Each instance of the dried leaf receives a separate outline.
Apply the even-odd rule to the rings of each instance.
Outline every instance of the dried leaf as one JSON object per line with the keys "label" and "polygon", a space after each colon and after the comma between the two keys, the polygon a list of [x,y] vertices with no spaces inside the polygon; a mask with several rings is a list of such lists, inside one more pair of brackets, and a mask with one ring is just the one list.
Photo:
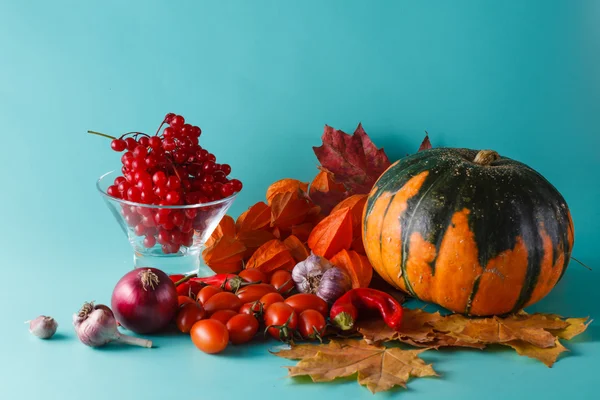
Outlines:
{"label": "dried leaf", "polygon": [[373,274],[373,269],[367,257],[359,254],[355,251],[343,249],[330,259],[330,262],[336,266],[342,269],[350,276],[353,288],[368,287],[371,281]]}
{"label": "dried leaf", "polygon": [[316,176],[310,185],[309,194],[310,199],[321,208],[321,212],[327,216],[335,206],[348,195],[344,186],[335,182],[331,173],[327,171],[321,170]]}
{"label": "dried leaf", "polygon": [[421,144],[420,145],[418,150],[419,152],[425,150],[433,148],[429,139],[427,131],[426,133],[425,131],[426,135]]}
{"label": "dried leaf", "polygon": [[252,231],[242,231],[237,235],[237,239],[243,243],[246,248],[243,258],[247,260],[253,255],[256,250],[264,244],[271,240],[275,239],[275,235],[267,230],[254,230]]}
{"label": "dried leaf", "polygon": [[406,383],[411,377],[438,376],[430,364],[426,364],[418,355],[426,350],[403,350],[399,348],[387,348],[383,346],[369,345],[363,341],[348,339],[341,340],[331,340],[329,344],[312,344],[292,345],[291,350],[283,350],[273,354],[281,357],[291,359],[301,359],[295,367],[287,367],[289,371],[289,376],[310,376],[314,382],[324,382],[331,381],[339,377],[346,377],[357,374],[358,383],[365,386],[373,393],[388,390],[396,386],[406,387]]}
{"label": "dried leaf", "polygon": [[319,147],[312,147],[323,168],[331,172],[335,181],[344,185],[349,194],[365,194],[369,193],[375,182],[384,171],[390,166],[390,162],[383,149],[377,149],[359,123],[353,135],[349,135],[326,125],[322,138],[323,144]]}
{"label": "dried leaf", "polygon": [[258,202],[239,216],[236,222],[236,226],[237,232],[257,230],[268,227],[271,219],[271,208],[263,202]]}
{"label": "dried leaf", "polygon": [[557,337],[569,340],[578,335],[584,332],[591,323],[593,321],[586,317],[587,318],[567,318],[565,321],[570,325],[565,328],[556,331],[552,331]]}
{"label": "dried leaf", "polygon": [[337,204],[332,211],[333,212],[337,211],[344,208],[349,208],[351,213],[352,223],[354,235],[355,237],[360,236],[361,232],[362,220],[364,207],[366,203],[367,199],[367,194],[357,194],[349,197]]}
{"label": "dried leaf", "polygon": [[332,214],[325,218],[314,228],[309,237],[308,244],[313,253],[329,259],[343,249],[349,249],[352,242],[352,222],[349,208],[344,208]]}
{"label": "dried leaf", "polygon": [[243,264],[243,256],[246,248],[242,242],[230,236],[226,235],[216,240],[212,246],[206,248],[202,254],[204,261],[215,273],[233,273],[241,271]]}
{"label": "dried leaf", "polygon": [[252,256],[248,261],[246,265],[246,269],[256,268],[265,273],[270,273],[279,269],[291,270],[296,264],[289,251],[285,245],[280,240],[275,239],[266,243],[256,250]]}
{"label": "dried leaf", "polygon": [[298,225],[292,226],[291,230],[291,234],[297,237],[300,241],[305,242],[306,242],[315,225],[313,223],[308,222]]}
{"label": "dried leaf", "polygon": [[235,237],[236,231],[235,222],[231,216],[225,215],[221,220],[211,235],[207,240],[205,244],[206,247],[209,247],[213,245],[215,241],[223,236]]}
{"label": "dried leaf", "polygon": [[512,315],[505,318],[494,317],[488,318],[469,318],[454,313],[436,322],[433,326],[436,331],[444,332],[463,341],[483,343],[504,343],[517,340],[529,343],[541,348],[553,347],[555,343],[555,336],[545,329],[558,329],[569,326],[566,322],[559,319],[549,318],[541,314],[526,315]]}
{"label": "dried leaf", "polygon": [[366,256],[366,251],[364,247],[364,243],[362,237],[362,235],[357,235],[353,240],[351,246],[351,250],[353,250],[362,255]]}
{"label": "dried leaf", "polygon": [[300,224],[304,222],[307,216],[313,207],[312,202],[305,197],[297,190],[296,191],[286,192],[276,194],[272,199],[271,204],[271,227],[278,227],[281,229],[290,228],[294,225]]}
{"label": "dried leaf", "polygon": [[551,367],[557,360],[561,353],[568,351],[560,342],[558,339],[555,339],[555,344],[553,347],[543,348],[539,348],[534,345],[524,341],[511,341],[503,344],[511,347],[516,350],[519,355],[525,356],[539,360],[549,367]]}
{"label": "dried leaf", "polygon": [[299,190],[306,194],[308,191],[308,184],[295,179],[287,178],[275,182],[269,186],[266,193],[266,197],[268,205],[272,205],[272,200],[277,194],[289,192],[296,192]]}
{"label": "dried leaf", "polygon": [[296,236],[292,235],[287,237],[283,242],[290,252],[296,263],[303,261],[310,255],[310,253],[306,246]]}

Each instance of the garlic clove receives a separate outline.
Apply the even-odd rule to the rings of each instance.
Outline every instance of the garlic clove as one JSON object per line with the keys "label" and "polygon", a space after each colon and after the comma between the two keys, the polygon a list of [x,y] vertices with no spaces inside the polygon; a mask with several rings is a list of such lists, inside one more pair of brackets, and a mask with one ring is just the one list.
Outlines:
{"label": "garlic clove", "polygon": [[46,316],[39,316],[33,320],[29,321],[29,329],[30,333],[39,338],[44,339],[48,339],[52,337],[56,332],[58,324],[52,317]]}

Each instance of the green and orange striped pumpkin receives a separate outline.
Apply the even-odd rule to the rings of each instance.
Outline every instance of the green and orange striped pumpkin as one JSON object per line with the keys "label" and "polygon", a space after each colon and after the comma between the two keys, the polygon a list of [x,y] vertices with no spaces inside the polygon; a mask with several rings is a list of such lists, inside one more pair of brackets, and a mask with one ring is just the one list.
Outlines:
{"label": "green and orange striped pumpkin", "polygon": [[376,271],[390,284],[424,301],[435,303],[455,312],[478,316],[499,315],[517,311],[540,300],[550,292],[567,268],[574,240],[573,224],[567,204],[559,192],[540,174],[523,163],[500,156],[495,151],[443,148],[437,148],[420,152],[396,162],[383,173],[369,195],[363,217],[363,241],[368,257]]}

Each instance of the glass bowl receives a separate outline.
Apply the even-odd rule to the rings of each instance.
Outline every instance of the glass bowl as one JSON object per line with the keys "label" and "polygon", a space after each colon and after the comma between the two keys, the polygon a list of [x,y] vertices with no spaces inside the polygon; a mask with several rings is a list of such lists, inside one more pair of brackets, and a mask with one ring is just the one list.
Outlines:
{"label": "glass bowl", "polygon": [[237,193],[223,199],[201,204],[174,206],[162,206],[142,204],[115,198],[107,194],[107,188],[113,184],[114,180],[119,174],[114,170],[101,176],[97,182],[97,187],[108,207],[128,238],[134,252],[134,267],[152,267],[160,269],[169,274],[181,274],[196,273],[200,276],[207,276],[215,274],[212,270],[202,262],[201,251],[206,241],[213,232],[235,199]]}

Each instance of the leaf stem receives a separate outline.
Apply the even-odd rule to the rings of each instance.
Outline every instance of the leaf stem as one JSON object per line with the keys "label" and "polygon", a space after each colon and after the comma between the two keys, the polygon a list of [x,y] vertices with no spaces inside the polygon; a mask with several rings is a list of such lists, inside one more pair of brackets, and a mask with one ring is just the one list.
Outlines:
{"label": "leaf stem", "polygon": [[96,135],[104,137],[115,140],[116,139],[117,139],[116,137],[102,133],[94,131],[88,130],[87,133]]}

